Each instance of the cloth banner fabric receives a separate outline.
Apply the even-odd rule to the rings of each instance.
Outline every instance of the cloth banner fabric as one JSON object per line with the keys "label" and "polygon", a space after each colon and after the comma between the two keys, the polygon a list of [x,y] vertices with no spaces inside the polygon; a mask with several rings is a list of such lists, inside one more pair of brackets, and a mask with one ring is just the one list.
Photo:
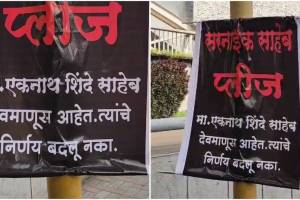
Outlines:
{"label": "cloth banner fabric", "polygon": [[268,17],[261,18],[209,21],[197,23],[197,28],[189,92],[188,116],[186,121],[184,137],[177,164],[176,174],[220,180],[239,181],[292,188],[299,188],[300,159],[299,154],[299,121],[300,117],[299,102],[299,26],[300,22],[298,18],[292,17]]}
{"label": "cloth banner fabric", "polygon": [[139,174],[147,174],[147,138],[148,124],[147,120],[148,78],[148,31],[149,27],[148,10],[148,2],[26,2],[0,2],[0,146],[0,177],[25,177],[40,176],[102,174],[106,175]]}

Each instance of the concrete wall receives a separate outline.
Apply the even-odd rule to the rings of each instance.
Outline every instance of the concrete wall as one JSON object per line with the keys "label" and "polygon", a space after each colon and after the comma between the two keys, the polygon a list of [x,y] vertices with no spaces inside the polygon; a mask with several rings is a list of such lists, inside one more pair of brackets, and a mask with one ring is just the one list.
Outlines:
{"label": "concrete wall", "polygon": [[47,187],[46,178],[0,178],[0,198],[47,198]]}
{"label": "concrete wall", "polygon": [[[300,2],[294,1],[278,1],[274,2],[270,1],[253,1],[253,16],[256,17],[279,16],[300,16]],[[230,17],[230,5],[229,1],[195,1],[194,6],[194,21],[208,20],[229,19]]]}
{"label": "concrete wall", "polygon": [[193,20],[193,10],[194,2],[192,1],[155,1],[156,4],[162,7],[170,12],[174,15],[182,20],[182,22],[191,22],[189,21]]}
{"label": "concrete wall", "polygon": [[[179,19],[183,23],[189,23],[193,21],[193,16],[194,18],[193,11],[194,1],[156,1],[155,4],[163,8],[170,13],[171,13]],[[170,29],[174,29],[173,27],[165,23],[159,19],[152,15],[151,16],[151,27],[155,28]]]}
{"label": "concrete wall", "polygon": [[171,29],[171,30],[174,28],[169,25],[165,23],[156,17],[152,15],[151,16],[151,28],[155,28],[166,29]]}

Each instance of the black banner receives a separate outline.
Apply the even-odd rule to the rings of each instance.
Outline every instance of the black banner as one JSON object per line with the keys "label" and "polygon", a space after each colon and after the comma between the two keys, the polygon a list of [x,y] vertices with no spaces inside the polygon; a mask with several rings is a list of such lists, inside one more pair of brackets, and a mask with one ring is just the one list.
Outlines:
{"label": "black banner", "polygon": [[146,166],[147,104],[148,58],[148,2],[0,2],[0,9],[0,156],[0,177],[47,176],[69,174],[147,174]]}
{"label": "black banner", "polygon": [[290,17],[273,17],[271,18],[261,18],[215,21],[207,21],[198,24],[195,53],[193,57],[192,78],[189,91],[190,96],[189,113],[185,130],[185,135],[177,165],[177,173],[191,176],[222,180],[243,181],[283,187],[299,188],[299,128],[298,124],[299,118],[299,74],[298,70],[299,62],[298,58],[297,19]]}

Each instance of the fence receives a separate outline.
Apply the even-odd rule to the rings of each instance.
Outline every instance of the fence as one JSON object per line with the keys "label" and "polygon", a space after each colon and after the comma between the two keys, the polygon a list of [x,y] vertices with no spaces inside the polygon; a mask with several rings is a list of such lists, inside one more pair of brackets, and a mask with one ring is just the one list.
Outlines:
{"label": "fence", "polygon": [[156,50],[159,52],[167,52],[172,54],[179,53],[189,54],[192,55],[192,52],[195,39],[195,32],[191,31],[176,30],[176,29],[172,30],[155,28],[151,28],[151,48]]}

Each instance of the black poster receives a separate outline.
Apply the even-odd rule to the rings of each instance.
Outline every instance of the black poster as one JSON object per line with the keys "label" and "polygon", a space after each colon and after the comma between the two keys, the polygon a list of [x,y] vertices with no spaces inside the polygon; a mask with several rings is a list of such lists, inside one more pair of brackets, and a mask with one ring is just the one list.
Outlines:
{"label": "black poster", "polygon": [[146,166],[147,162],[146,144],[147,126],[148,38],[148,2],[0,2],[0,133],[0,177],[47,176],[69,174],[147,174]]}
{"label": "black poster", "polygon": [[298,39],[298,19],[291,17],[272,17],[270,18],[261,18],[214,21],[207,21],[198,24],[195,52],[193,59],[193,63],[189,93],[189,112],[185,130],[185,135],[177,165],[177,174],[221,180],[242,181],[284,187],[295,188],[299,187],[299,120],[299,75],[298,68],[299,64]]}

